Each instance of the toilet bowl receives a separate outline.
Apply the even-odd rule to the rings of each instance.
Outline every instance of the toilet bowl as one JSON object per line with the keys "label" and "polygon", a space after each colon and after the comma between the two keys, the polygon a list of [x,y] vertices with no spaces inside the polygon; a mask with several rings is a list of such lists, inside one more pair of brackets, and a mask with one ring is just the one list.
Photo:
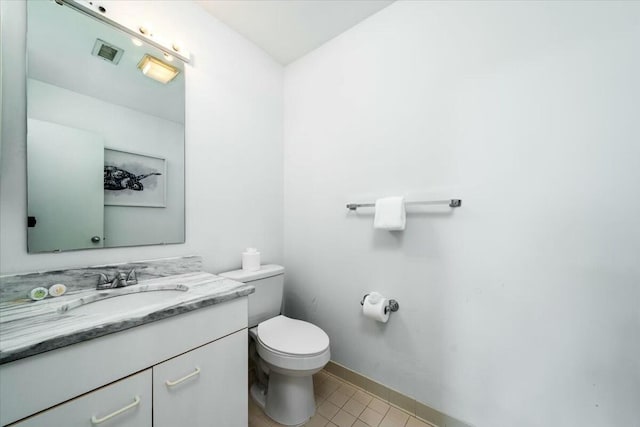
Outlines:
{"label": "toilet bowl", "polygon": [[274,265],[266,265],[256,272],[249,272],[238,270],[219,274],[224,277],[254,285],[256,289],[254,294],[249,295],[249,320],[250,354],[256,365],[258,381],[251,385],[250,395],[269,417],[280,424],[290,426],[300,426],[307,422],[316,412],[312,375],[322,369],[330,359],[329,337],[322,329],[308,322],[290,318],[280,314],[282,299],[284,267]]}

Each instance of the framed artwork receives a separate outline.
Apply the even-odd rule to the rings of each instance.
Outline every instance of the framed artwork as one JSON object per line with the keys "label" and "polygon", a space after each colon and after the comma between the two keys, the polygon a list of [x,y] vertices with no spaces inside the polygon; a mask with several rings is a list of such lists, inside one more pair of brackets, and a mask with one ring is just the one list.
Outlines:
{"label": "framed artwork", "polygon": [[166,207],[166,159],[144,154],[105,148],[104,153],[104,204],[116,206],[159,207]]}

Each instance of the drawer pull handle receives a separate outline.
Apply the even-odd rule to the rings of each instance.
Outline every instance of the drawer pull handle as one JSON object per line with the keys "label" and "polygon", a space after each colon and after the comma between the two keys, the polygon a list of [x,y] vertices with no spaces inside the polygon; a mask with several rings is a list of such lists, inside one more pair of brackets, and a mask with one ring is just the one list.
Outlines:
{"label": "drawer pull handle", "polygon": [[96,416],[92,416],[91,421],[92,424],[96,425],[108,420],[118,415],[119,415],[128,410],[131,409],[140,404],[140,399],[139,395],[134,397],[134,402],[112,413],[101,418],[96,418]]}
{"label": "drawer pull handle", "polygon": [[200,374],[201,371],[200,368],[196,367],[194,372],[191,373],[175,381],[166,380],[166,385],[169,387],[175,386],[187,380]]}

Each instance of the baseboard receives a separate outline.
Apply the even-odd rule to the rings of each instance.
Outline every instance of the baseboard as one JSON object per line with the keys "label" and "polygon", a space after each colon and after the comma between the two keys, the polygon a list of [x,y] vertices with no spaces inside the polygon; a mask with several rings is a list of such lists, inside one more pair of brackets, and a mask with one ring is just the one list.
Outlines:
{"label": "baseboard", "polygon": [[427,405],[358,373],[347,368],[331,360],[324,368],[327,372],[347,381],[409,413],[439,427],[472,427],[472,426],[432,408]]}

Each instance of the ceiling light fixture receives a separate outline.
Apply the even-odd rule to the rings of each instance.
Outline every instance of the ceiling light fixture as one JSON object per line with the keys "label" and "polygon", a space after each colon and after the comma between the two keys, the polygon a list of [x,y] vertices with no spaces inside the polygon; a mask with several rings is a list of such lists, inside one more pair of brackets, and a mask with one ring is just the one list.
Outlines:
{"label": "ceiling light fixture", "polygon": [[159,59],[148,54],[145,54],[141,61],[138,63],[138,67],[144,75],[162,83],[166,84],[173,80],[180,72],[178,68],[166,63]]}

